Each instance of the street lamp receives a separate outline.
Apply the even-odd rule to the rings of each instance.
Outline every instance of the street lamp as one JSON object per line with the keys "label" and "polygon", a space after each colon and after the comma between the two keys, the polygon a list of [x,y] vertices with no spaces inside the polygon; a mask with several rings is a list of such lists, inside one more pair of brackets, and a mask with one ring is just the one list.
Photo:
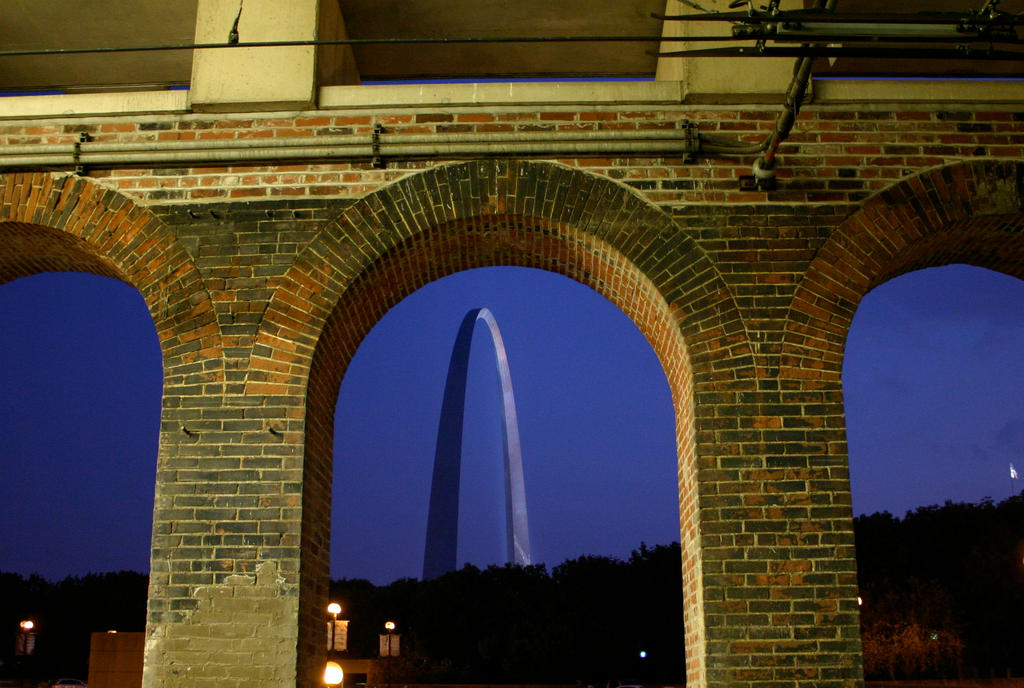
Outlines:
{"label": "street lamp", "polygon": [[337,686],[342,684],[344,675],[341,665],[333,661],[328,661],[325,666],[324,677],[324,684],[330,686]]}
{"label": "street lamp", "polygon": [[16,655],[29,655],[33,653],[35,642],[35,623],[31,620],[24,620],[19,623],[20,630],[16,650]]}
{"label": "street lamp", "polygon": [[332,615],[332,620],[330,624],[330,640],[329,651],[334,652],[337,647],[336,640],[337,618],[338,615],[342,610],[341,606],[335,602],[331,602],[327,607],[328,613]]}
{"label": "street lamp", "polygon": [[398,652],[397,639],[393,634],[396,626],[393,621],[386,621],[384,625],[387,634],[380,637],[381,643],[380,654],[384,659],[384,669],[387,687],[390,688],[392,668],[391,664],[393,656],[397,656]]}

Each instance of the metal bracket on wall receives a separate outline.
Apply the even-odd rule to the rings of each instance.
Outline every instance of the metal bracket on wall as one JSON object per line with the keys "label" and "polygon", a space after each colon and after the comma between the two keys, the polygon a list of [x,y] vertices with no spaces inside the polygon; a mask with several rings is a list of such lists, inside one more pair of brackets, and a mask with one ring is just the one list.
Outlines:
{"label": "metal bracket on wall", "polygon": [[81,144],[89,142],[92,140],[90,135],[86,132],[80,132],[78,138],[74,143],[73,154],[73,160],[75,168],[75,174],[80,176],[85,174],[85,168],[80,159],[81,151]]}
{"label": "metal bracket on wall", "polygon": [[750,175],[740,175],[738,178],[740,191],[774,191],[777,187],[777,179],[775,176],[765,177],[761,177],[752,174]]}
{"label": "metal bracket on wall", "polygon": [[692,121],[686,120],[684,124],[686,135],[686,149],[682,157],[683,164],[693,164],[696,160],[696,155],[700,149],[700,133],[696,124]]}
{"label": "metal bracket on wall", "polygon": [[376,169],[383,169],[387,166],[380,154],[380,135],[385,131],[383,126],[379,123],[376,123],[373,128],[372,139],[372,167]]}

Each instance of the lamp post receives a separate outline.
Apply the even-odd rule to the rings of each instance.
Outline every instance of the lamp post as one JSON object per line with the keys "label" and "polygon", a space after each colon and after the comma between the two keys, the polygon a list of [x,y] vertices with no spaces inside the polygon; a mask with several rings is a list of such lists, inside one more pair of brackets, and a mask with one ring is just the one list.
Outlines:
{"label": "lamp post", "polygon": [[380,654],[384,659],[384,668],[386,684],[390,688],[391,682],[391,674],[392,668],[391,664],[393,656],[397,656],[398,652],[397,636],[393,634],[396,626],[393,621],[387,621],[384,625],[386,634],[381,636],[380,650]]}
{"label": "lamp post", "polygon": [[19,631],[16,643],[14,663],[16,674],[20,685],[24,685],[26,677],[30,670],[29,664],[31,655],[33,654],[35,645],[35,624],[30,618],[19,622]]}
{"label": "lamp post", "polygon": [[[327,611],[331,616],[329,623],[330,628],[328,638],[328,660],[325,666],[323,681],[326,686],[338,686],[343,683],[344,671],[337,659],[341,650],[345,650],[347,645],[347,621],[339,622],[338,616],[342,611],[342,607],[337,602],[330,602],[327,607]],[[343,626],[343,633],[341,638],[339,639],[337,631],[340,622]],[[339,649],[339,641],[341,646]]]}
{"label": "lamp post", "polygon": [[20,630],[16,650],[16,655],[30,655],[34,652],[35,636],[35,623],[31,620],[24,620],[19,623]]}
{"label": "lamp post", "polygon": [[337,618],[342,609],[338,603],[333,602],[328,605],[327,609],[328,613],[332,615],[332,620],[330,624],[330,640],[329,651],[333,653],[336,649],[336,638]]}

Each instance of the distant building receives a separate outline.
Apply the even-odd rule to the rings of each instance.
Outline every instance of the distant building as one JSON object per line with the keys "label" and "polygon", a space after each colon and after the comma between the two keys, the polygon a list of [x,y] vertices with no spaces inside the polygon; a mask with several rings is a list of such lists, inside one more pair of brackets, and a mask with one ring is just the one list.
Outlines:
{"label": "distant building", "polygon": [[140,688],[142,681],[145,633],[139,632],[92,632],[91,637],[88,679],[87,683],[92,688]]}

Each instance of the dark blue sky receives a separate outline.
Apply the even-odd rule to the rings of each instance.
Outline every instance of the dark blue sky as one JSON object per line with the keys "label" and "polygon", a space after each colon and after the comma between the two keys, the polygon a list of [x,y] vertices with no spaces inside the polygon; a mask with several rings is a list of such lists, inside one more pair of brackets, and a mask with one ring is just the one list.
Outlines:
{"label": "dark blue sky", "polygon": [[[420,573],[437,420],[450,349],[461,319],[471,307],[486,306],[494,313],[505,339],[519,414],[534,559],[552,565],[584,553],[626,556],[642,541],[656,545],[677,539],[673,423],[667,384],[652,352],[632,323],[600,295],[563,277],[534,270],[497,268],[460,273],[431,284],[396,306],[367,337],[344,377],[337,411],[332,576],[365,577],[379,583]],[[147,568],[161,383],[159,348],[151,321],[139,294],[120,282],[88,275],[50,273],[0,286],[0,520],[0,570],[57,578],[94,571]],[[855,512],[903,512],[924,504],[1007,497],[1011,490],[1009,462],[1024,464],[1024,281],[972,268],[954,266],[914,273],[889,282],[865,297],[855,319],[844,368]],[[485,565],[503,558],[501,456],[496,377],[488,338],[478,331],[471,359],[459,561]]]}
{"label": "dark blue sky", "polygon": [[854,509],[858,513],[888,510],[900,516],[910,507],[952,501],[976,501],[989,496],[997,502],[1024,488],[1022,481],[1011,486],[1008,466],[1013,461],[1019,471],[1024,463],[1024,281],[995,272],[959,265],[910,273],[882,285],[864,298],[855,315],[844,360],[844,383]]}

